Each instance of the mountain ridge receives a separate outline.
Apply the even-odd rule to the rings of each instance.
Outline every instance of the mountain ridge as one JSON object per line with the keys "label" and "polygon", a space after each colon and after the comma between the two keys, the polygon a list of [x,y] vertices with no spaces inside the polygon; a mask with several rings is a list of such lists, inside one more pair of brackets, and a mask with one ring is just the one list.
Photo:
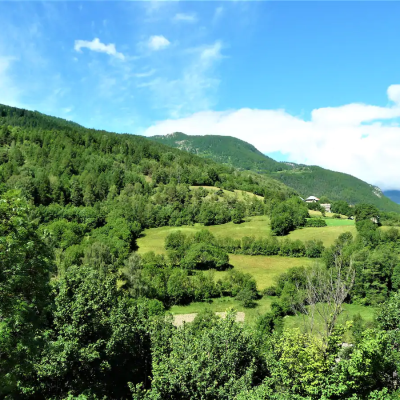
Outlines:
{"label": "mountain ridge", "polygon": [[263,154],[252,145],[242,140],[229,136],[205,135],[187,135],[181,132],[176,132],[171,134],[154,136],[149,139],[214,160],[243,170],[251,170],[261,174],[269,175],[295,190],[303,197],[314,195],[319,197],[326,196],[332,200],[345,200],[351,204],[366,202],[372,203],[382,210],[400,212],[400,206],[387,197],[381,189],[349,174],[338,172],[313,165],[298,164],[290,162],[279,162]]}

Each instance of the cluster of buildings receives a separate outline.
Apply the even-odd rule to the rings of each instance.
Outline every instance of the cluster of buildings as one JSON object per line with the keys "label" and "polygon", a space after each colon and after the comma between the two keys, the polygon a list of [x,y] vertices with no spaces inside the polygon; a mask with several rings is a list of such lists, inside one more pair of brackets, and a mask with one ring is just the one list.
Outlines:
{"label": "cluster of buildings", "polygon": [[[300,198],[307,203],[315,203],[319,201],[320,199],[314,196],[310,196],[306,199]],[[325,210],[327,212],[331,212],[331,204],[320,204]]]}

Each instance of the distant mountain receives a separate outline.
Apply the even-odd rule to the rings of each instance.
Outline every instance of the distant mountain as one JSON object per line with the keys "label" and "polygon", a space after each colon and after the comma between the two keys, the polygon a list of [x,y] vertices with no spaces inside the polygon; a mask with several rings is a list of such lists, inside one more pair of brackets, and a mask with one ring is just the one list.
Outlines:
{"label": "distant mountain", "polygon": [[385,196],[386,196],[396,203],[400,204],[400,191],[398,190],[388,190],[383,192]]}
{"label": "distant mountain", "polygon": [[250,144],[235,137],[210,135],[200,136],[188,135],[178,132],[164,136],[158,135],[149,138],[155,141],[211,159],[220,163],[227,164],[242,170],[251,170],[263,174],[267,174],[294,189],[303,197],[314,195],[319,197],[326,196],[332,200],[345,200],[351,204],[366,202],[376,205],[380,210],[400,212],[400,206],[389,198],[378,188],[348,174],[332,171],[316,166],[309,166],[290,163],[278,162],[263,154]]}
{"label": "distant mountain", "polygon": [[246,170],[251,170],[257,172],[274,172],[293,169],[290,165],[276,161],[262,153],[249,143],[233,137],[227,136],[208,135],[202,136],[190,136],[179,132],[166,135],[161,135],[150,137],[151,139],[169,146],[181,149],[215,161],[219,163],[231,165],[239,169]]}

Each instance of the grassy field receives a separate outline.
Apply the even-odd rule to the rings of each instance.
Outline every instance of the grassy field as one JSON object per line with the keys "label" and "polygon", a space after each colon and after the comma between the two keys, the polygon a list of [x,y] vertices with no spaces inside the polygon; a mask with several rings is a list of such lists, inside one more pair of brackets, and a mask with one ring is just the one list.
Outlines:
{"label": "grassy field", "polygon": [[[149,229],[145,230],[142,237],[138,239],[137,244],[139,248],[139,253],[144,253],[150,251],[157,253],[165,253],[164,244],[165,238],[172,232],[180,230],[184,233],[194,233],[202,229],[207,229],[217,236],[228,236],[237,239],[247,236],[264,237],[271,235],[270,224],[270,219],[266,216],[257,216],[246,219],[248,220],[241,224],[233,224],[232,222],[222,225],[211,226],[205,227],[199,223],[193,226],[171,227],[165,227]],[[325,246],[330,246],[340,234],[350,231],[354,236],[356,232],[354,221],[342,219],[326,219],[328,227],[314,228],[304,228],[293,231],[287,236],[294,240],[299,239],[303,241],[315,239],[322,240]]]}
{"label": "grassy field", "polygon": [[139,249],[139,253],[144,253],[149,251],[153,251],[156,253],[165,253],[164,244],[165,238],[172,232],[180,230],[184,233],[194,233],[202,229],[207,229],[215,235],[218,236],[228,236],[237,239],[239,239],[245,236],[251,236],[262,237],[269,236],[271,232],[270,227],[270,219],[266,216],[257,216],[249,218],[249,221],[238,224],[233,224],[232,222],[222,225],[218,225],[205,227],[200,224],[196,224],[193,226],[171,227],[165,227],[148,229],[143,232],[143,237],[139,238],[137,242]]}
{"label": "grassy field", "polygon": [[[363,319],[368,325],[372,327],[376,311],[373,307],[362,306],[358,305],[348,304],[344,304],[344,310],[338,319],[338,323],[344,324],[348,321],[352,321],[355,315],[360,314]],[[284,317],[284,325],[285,329],[298,328],[302,330],[305,329],[307,322],[307,317],[303,315],[296,316],[288,316]],[[321,318],[318,315],[315,319],[315,332],[319,332],[323,331],[323,323]],[[350,341],[350,335],[348,331],[345,335],[345,341]]]}
{"label": "grassy field", "polygon": [[355,224],[354,220],[342,219],[325,219],[325,223],[326,222],[328,227],[333,226],[355,226]]}
{"label": "grassy field", "polygon": [[355,237],[356,233],[356,229],[354,225],[328,225],[327,227],[323,227],[313,228],[313,227],[297,229],[289,234],[288,237],[293,240],[299,239],[303,241],[315,239],[316,240],[322,240],[326,248],[333,244],[340,234],[347,232],[351,232]]}
{"label": "grassy field", "polygon": [[[230,263],[237,269],[244,272],[249,273],[256,279],[259,290],[263,289],[274,284],[276,278],[287,269],[298,266],[308,266],[316,261],[305,258],[297,258],[273,256],[260,256],[230,255]],[[247,236],[265,237],[270,235],[269,217],[264,216],[252,217],[248,221],[238,225],[231,223],[221,225],[205,227],[211,232],[217,236],[227,236],[238,239]],[[202,229],[206,229],[203,225],[197,224],[193,226],[173,227],[164,227],[145,230],[143,236],[137,240],[138,250],[141,254],[151,251],[161,254],[166,253],[164,246],[165,238],[172,232],[180,230],[185,233],[194,233]],[[299,239],[303,241],[314,239],[322,240],[325,246],[330,246],[340,234],[349,231],[355,234],[355,225],[347,225],[348,220],[326,220],[335,222],[340,221],[347,222],[343,225],[335,225],[319,228],[305,228],[297,230],[289,234],[289,238],[294,240]],[[227,272],[216,272],[216,278],[220,278]]]}
{"label": "grassy field", "polygon": [[[307,258],[298,258],[274,256],[259,256],[237,255],[229,255],[230,263],[238,270],[245,273],[250,273],[255,279],[257,283],[257,287],[260,291],[275,284],[275,281],[278,276],[290,268],[294,267],[311,265],[317,261]],[[223,277],[226,272],[216,272],[215,277],[218,279]]]}

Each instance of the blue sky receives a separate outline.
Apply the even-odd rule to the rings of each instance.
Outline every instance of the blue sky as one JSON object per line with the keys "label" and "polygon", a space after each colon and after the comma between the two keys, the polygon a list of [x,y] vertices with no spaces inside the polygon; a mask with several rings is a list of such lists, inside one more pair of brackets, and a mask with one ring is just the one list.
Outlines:
{"label": "blue sky", "polygon": [[[184,129],[189,134],[230,134],[251,142],[263,152],[297,162],[317,163],[326,167],[351,173],[384,188],[400,187],[396,176],[386,172],[400,154],[392,154],[393,147],[400,147],[398,130],[400,95],[400,23],[400,2],[265,2],[215,1],[199,2],[75,2],[0,2],[0,103],[24,107],[73,120],[87,127],[139,134],[165,133]],[[335,145],[340,139],[342,147],[361,148],[362,152],[349,151],[338,160]],[[390,140],[390,153],[378,146]]]}

